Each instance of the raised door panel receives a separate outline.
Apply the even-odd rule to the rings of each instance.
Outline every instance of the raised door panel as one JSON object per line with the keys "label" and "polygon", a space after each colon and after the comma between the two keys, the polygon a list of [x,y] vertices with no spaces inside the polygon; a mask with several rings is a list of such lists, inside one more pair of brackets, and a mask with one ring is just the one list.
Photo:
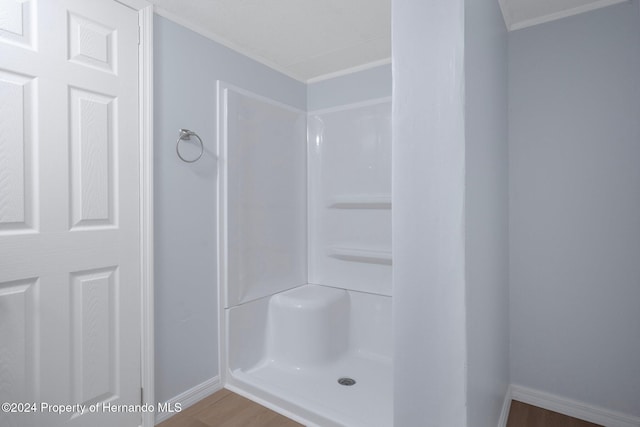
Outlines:
{"label": "raised door panel", "polygon": [[4,0],[0,2],[0,42],[7,43],[31,49],[35,49],[35,39],[36,15],[35,11],[36,7],[36,0]]}
{"label": "raised door panel", "polygon": [[[38,350],[39,339],[37,325],[38,316],[37,312],[38,278],[25,279],[0,283],[0,343],[3,343],[0,350],[0,402],[22,403],[32,401],[37,394]],[[8,427],[32,425],[33,418],[28,415],[1,411],[0,416],[0,425]]]}
{"label": "raised door panel", "polygon": [[118,395],[117,378],[119,355],[117,351],[117,339],[120,334],[118,320],[118,270],[114,267],[71,273],[71,351],[72,397],[73,403],[87,405],[108,401]]}
{"label": "raised door panel", "polygon": [[70,177],[71,217],[71,228],[115,225],[115,194],[116,171],[114,164],[115,141],[117,137],[115,112],[117,100],[113,97],[71,87],[69,95],[69,123],[71,171]]}
{"label": "raised door panel", "polygon": [[68,16],[69,60],[76,63],[107,72],[116,73],[117,55],[116,49],[117,45],[117,32],[114,28],[104,25],[82,16],[71,13]]}
{"label": "raised door panel", "polygon": [[34,78],[0,70],[0,233],[12,230],[23,230],[35,228],[35,222],[34,161],[34,104],[36,85]]}

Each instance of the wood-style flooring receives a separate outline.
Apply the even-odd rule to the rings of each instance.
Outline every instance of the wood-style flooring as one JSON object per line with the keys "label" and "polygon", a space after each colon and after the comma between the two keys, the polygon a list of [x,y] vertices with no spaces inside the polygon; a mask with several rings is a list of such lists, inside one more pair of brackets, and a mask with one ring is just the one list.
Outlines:
{"label": "wood-style flooring", "polygon": [[301,427],[302,425],[245,398],[227,390],[223,389],[200,401],[158,425],[157,427]]}
{"label": "wood-style flooring", "polygon": [[[247,399],[224,389],[204,399],[167,420],[161,423],[156,427],[298,427],[302,425]],[[580,420],[516,401],[512,401],[507,427],[602,427],[595,424]]]}
{"label": "wood-style flooring", "polygon": [[602,427],[602,426],[574,418],[544,409],[514,400],[511,404],[507,427]]}

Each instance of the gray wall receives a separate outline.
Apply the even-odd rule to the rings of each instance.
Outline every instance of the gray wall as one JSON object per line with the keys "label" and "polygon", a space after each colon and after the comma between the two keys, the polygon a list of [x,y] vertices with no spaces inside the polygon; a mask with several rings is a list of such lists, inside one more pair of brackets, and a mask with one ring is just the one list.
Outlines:
{"label": "gray wall", "polygon": [[467,327],[467,415],[473,427],[496,427],[498,423],[509,383],[508,209],[508,193],[507,58],[507,33],[498,2],[494,0],[466,0],[465,5],[465,45],[466,159],[465,219],[466,229],[465,250]]}
{"label": "gray wall", "polygon": [[436,426],[459,427],[467,425],[466,402],[466,348],[464,236],[465,137],[464,104],[464,0],[429,1],[417,0],[393,0],[392,5],[393,92],[393,146],[392,153],[393,175],[393,248],[394,420],[396,426]]}
{"label": "gray wall", "polygon": [[637,0],[511,33],[509,40],[510,164],[510,216],[511,374],[513,383],[635,416],[640,416],[640,56],[640,12]]}
{"label": "gray wall", "polygon": [[[165,401],[218,375],[216,251],[216,160],[214,156],[216,143],[216,101],[215,82],[219,79],[301,109],[306,108],[306,86],[216,43],[156,15],[154,23],[155,169],[155,274],[156,400]],[[200,133],[207,151],[201,160],[193,164],[182,163],[176,156],[175,145],[179,128],[188,128]]]}
{"label": "gray wall", "polygon": [[391,97],[392,93],[392,73],[391,64],[388,64],[314,83],[307,85],[307,110],[310,111],[359,102],[378,98]]}

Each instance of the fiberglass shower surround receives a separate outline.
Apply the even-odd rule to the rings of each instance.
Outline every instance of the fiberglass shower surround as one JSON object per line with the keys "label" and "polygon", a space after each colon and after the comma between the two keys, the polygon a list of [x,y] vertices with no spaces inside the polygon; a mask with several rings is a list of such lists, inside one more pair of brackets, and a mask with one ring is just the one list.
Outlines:
{"label": "fiberglass shower surround", "polygon": [[219,82],[220,218],[220,243],[223,325],[222,374],[226,387],[253,398],[307,425],[366,427],[393,424],[391,350],[391,99],[387,98],[307,113]]}

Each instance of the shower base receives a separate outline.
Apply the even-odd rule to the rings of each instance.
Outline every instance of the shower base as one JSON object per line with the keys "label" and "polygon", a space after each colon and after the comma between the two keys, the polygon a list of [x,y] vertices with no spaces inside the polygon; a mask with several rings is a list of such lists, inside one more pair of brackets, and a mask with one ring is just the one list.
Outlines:
{"label": "shower base", "polygon": [[[391,298],[314,285],[307,285],[227,310],[227,322],[232,339],[228,339],[228,369],[225,381],[227,387],[308,426],[387,427],[393,425],[392,399],[391,330]],[[343,385],[338,382],[342,377],[356,380],[354,385]]]}

